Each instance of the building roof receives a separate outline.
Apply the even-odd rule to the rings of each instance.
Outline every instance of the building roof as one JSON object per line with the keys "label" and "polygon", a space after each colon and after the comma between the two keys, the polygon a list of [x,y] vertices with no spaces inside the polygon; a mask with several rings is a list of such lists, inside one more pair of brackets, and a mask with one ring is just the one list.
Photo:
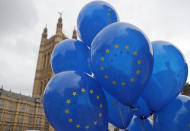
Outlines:
{"label": "building roof", "polygon": [[18,99],[32,102],[38,103],[42,103],[42,99],[40,98],[32,98],[34,97],[24,95],[20,93],[16,93],[9,91],[6,90],[2,88],[0,88],[0,96],[3,95],[16,99]]}

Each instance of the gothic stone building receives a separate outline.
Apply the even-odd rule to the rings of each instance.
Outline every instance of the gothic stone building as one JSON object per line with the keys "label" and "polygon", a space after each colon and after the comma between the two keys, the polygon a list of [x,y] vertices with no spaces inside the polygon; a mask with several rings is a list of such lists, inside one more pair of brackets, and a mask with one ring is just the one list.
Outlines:
{"label": "gothic stone building", "polygon": [[[40,50],[39,51],[37,64],[35,77],[33,91],[33,97],[37,98],[38,97],[42,97],[45,87],[47,83],[53,75],[53,72],[51,68],[50,60],[51,54],[53,50],[56,45],[57,44],[61,41],[67,39],[67,38],[62,31],[62,19],[61,16],[58,20],[56,32],[56,34],[48,39],[47,38],[47,26],[44,30],[42,34],[41,42],[40,46]],[[77,39],[76,30],[73,31],[73,35],[72,37],[73,39]]]}
{"label": "gothic stone building", "polygon": [[[24,131],[29,130],[50,131],[54,131],[54,130],[50,125],[47,120],[45,116],[43,108],[42,99],[43,93],[46,85],[49,80],[53,75],[50,64],[50,57],[53,50],[56,44],[63,40],[67,38],[62,31],[62,20],[61,16],[58,20],[57,26],[56,33],[55,35],[49,38],[47,38],[47,27],[43,30],[40,47],[38,58],[36,71],[33,90],[32,97],[27,96],[20,94],[14,93],[10,91],[7,91],[2,88],[0,88],[0,131]],[[75,31],[74,29],[72,38],[77,40],[76,29]]]}
{"label": "gothic stone building", "polygon": [[1,88],[0,91],[0,131],[23,131],[35,129],[35,130],[46,131],[50,131],[50,126],[46,118],[44,113],[41,99],[37,98],[29,97],[30,96],[25,96],[21,94],[14,93],[10,91],[3,90],[3,88]]}

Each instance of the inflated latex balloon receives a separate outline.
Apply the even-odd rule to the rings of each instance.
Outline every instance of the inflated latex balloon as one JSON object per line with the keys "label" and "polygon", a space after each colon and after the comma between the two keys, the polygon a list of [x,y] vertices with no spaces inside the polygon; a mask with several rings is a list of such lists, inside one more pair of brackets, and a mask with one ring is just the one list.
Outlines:
{"label": "inflated latex balloon", "polygon": [[153,123],[151,119],[147,118],[148,119],[143,119],[143,120],[138,117],[134,116],[130,124],[127,129],[130,131],[153,131]]}
{"label": "inflated latex balloon", "polygon": [[136,104],[133,106],[135,111],[135,115],[142,118],[147,118],[152,115],[153,112],[152,112],[142,97],[139,97],[139,98]]}
{"label": "inflated latex balloon", "polygon": [[50,124],[54,127],[56,131],[83,131],[87,130],[92,131],[107,131],[108,123],[107,104],[105,95],[103,91],[96,81],[91,77],[84,73],[72,71],[68,71],[56,74],[49,82],[46,87],[44,95],[43,102],[45,113]]}
{"label": "inflated latex balloon", "polygon": [[167,42],[163,41],[153,41],[152,44],[154,55],[154,65],[152,75],[142,95],[143,98],[151,109],[155,112],[157,112],[171,101],[177,97],[177,96],[181,91],[184,87],[187,77],[188,73],[188,69],[187,64],[183,56],[179,50],[173,45]]}
{"label": "inflated latex balloon", "polygon": [[180,95],[160,111],[154,115],[154,131],[190,131],[190,97],[185,96],[181,95]]}
{"label": "inflated latex balloon", "polygon": [[98,32],[108,25],[118,21],[119,19],[115,10],[111,5],[103,1],[93,1],[84,6],[81,10],[77,19],[77,24],[79,36],[82,41],[89,46],[90,46],[92,41]]}
{"label": "inflated latex balloon", "polygon": [[135,104],[144,88],[146,83],[151,75],[153,64],[153,56],[151,46],[148,40],[145,36],[141,30],[134,26],[129,24],[120,22],[116,22],[104,28],[95,38],[92,43],[91,50],[91,60],[93,73],[94,73],[96,78],[104,89],[108,92],[114,97],[122,103],[126,105],[131,105]]}
{"label": "inflated latex balloon", "polygon": [[122,129],[126,129],[130,122],[134,114],[134,111],[129,108],[129,107],[122,104],[114,98],[108,93],[105,91],[103,92],[106,94],[108,109],[108,122],[109,122],[118,128]]}
{"label": "inflated latex balloon", "polygon": [[53,51],[52,54],[51,58],[51,62],[52,68],[55,74],[58,73],[65,71],[72,70],[80,71],[89,73],[91,72],[90,70],[88,57],[90,53],[88,47],[82,42],[78,40],[71,39],[67,39],[67,40],[62,41],[57,45],[56,46]]}

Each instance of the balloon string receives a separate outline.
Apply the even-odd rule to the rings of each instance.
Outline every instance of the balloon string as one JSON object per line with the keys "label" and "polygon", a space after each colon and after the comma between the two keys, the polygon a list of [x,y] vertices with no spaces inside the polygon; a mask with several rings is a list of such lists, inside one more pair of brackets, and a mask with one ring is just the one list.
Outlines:
{"label": "balloon string", "polygon": [[117,104],[119,109],[121,120],[122,120],[123,128],[125,128],[124,120],[121,110],[119,102],[117,100]]}

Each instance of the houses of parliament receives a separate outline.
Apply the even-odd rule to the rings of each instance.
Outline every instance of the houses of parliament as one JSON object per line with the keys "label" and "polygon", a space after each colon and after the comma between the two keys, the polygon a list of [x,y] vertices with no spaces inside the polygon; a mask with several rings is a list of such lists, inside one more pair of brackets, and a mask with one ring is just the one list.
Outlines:
{"label": "houses of parliament", "polygon": [[[46,26],[44,29],[41,38],[40,46],[37,63],[34,82],[33,88],[32,97],[20,94],[5,90],[2,88],[0,88],[0,131],[24,131],[29,130],[50,131],[54,131],[54,130],[46,119],[43,108],[43,94],[45,87],[47,83],[53,75],[53,73],[51,67],[50,60],[51,54],[54,48],[59,42],[63,40],[68,39],[62,31],[63,24],[62,23],[62,17],[60,16],[57,23],[56,29],[56,33],[52,37],[48,38],[48,30]],[[75,29],[74,29],[72,37],[72,39],[77,39],[77,33]]]}

